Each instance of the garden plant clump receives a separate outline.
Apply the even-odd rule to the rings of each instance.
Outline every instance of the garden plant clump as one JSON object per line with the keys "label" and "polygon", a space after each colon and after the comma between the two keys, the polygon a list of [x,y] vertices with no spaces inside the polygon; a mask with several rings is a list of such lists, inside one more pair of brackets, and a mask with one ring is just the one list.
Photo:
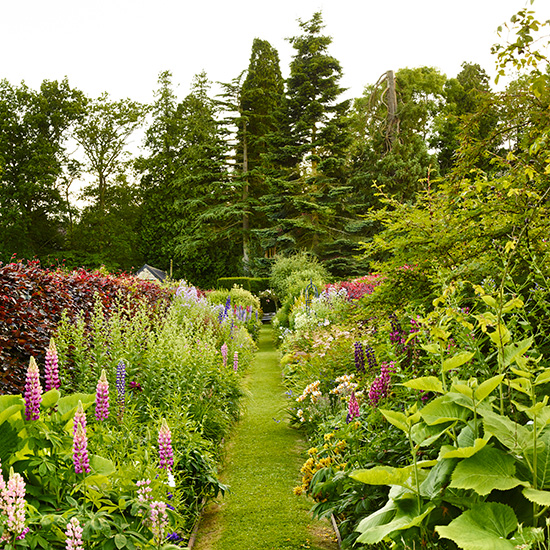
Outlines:
{"label": "garden plant clump", "polygon": [[[40,352],[28,359],[22,394],[0,394],[0,507],[2,511],[0,533],[5,548],[178,548],[185,545],[205,501],[225,491],[217,476],[222,440],[240,413],[241,381],[256,347],[243,319],[230,303],[224,314],[199,291],[184,284],[171,288],[144,285],[130,277],[102,276],[108,291],[105,296],[97,286],[83,297],[79,293],[79,279],[95,280],[99,275],[53,273],[34,264],[30,275],[25,265],[6,266],[21,275],[25,288],[37,288],[36,293],[59,287],[81,307],[59,311],[58,317],[49,318],[45,309],[36,342],[43,342],[42,331],[49,330],[49,339]],[[54,281],[53,287],[38,285],[37,281]],[[159,298],[155,303],[148,299],[153,293]],[[45,304],[54,297],[46,294]],[[129,292],[110,292],[112,288]]]}

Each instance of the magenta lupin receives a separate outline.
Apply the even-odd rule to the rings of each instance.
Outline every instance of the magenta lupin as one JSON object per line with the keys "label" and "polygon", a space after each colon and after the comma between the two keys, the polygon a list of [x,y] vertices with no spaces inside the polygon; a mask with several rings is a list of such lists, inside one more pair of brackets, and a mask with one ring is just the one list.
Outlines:
{"label": "magenta lupin", "polygon": [[79,425],[81,425],[84,430],[86,430],[87,423],[86,414],[83,408],[82,402],[79,400],[78,406],[73,419],[73,439],[76,434]]}
{"label": "magenta lupin", "polygon": [[79,474],[85,472],[90,472],[89,459],[87,447],[87,437],[85,428],[80,424],[78,424],[76,432],[73,439],[73,461],[75,469],[75,473]]}
{"label": "magenta lupin", "polygon": [[158,440],[159,460],[160,458],[159,467],[162,469],[166,469],[171,473],[174,462],[170,428],[164,418],[158,435]]}
{"label": "magenta lupin", "polygon": [[42,400],[42,389],[40,383],[38,367],[34,358],[35,357],[31,357],[27,372],[25,390],[25,414],[26,420],[38,420],[40,415],[40,404]]}
{"label": "magenta lupin", "polygon": [[349,401],[348,406],[348,414],[346,420],[347,423],[349,423],[360,416],[359,405],[354,391],[352,391]]}
{"label": "magenta lupin", "polygon": [[52,337],[46,354],[45,363],[45,390],[48,391],[52,389],[60,389],[60,386],[57,349],[53,338]]}
{"label": "magenta lupin", "polygon": [[100,421],[107,419],[109,415],[109,385],[106,376],[105,370],[102,370],[101,375],[98,381],[96,391],[96,404],[95,415],[97,420]]}

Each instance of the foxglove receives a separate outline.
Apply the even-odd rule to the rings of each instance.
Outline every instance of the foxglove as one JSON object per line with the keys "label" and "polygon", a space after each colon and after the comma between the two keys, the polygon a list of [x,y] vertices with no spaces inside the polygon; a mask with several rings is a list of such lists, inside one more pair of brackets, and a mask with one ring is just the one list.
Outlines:
{"label": "foxglove", "polygon": [[101,375],[98,381],[96,391],[96,404],[95,415],[97,420],[100,421],[107,419],[109,415],[109,385],[106,376],[105,370],[102,370]]}
{"label": "foxglove", "polygon": [[52,389],[59,389],[60,386],[57,349],[53,338],[51,338],[45,359],[45,391],[48,391]]}
{"label": "foxglove", "polygon": [[35,357],[31,357],[27,373],[25,389],[25,414],[26,420],[38,420],[40,415],[40,404],[42,400],[42,389],[40,383],[38,367],[34,358]]}
{"label": "foxglove", "polygon": [[158,435],[158,445],[160,462],[158,466],[162,469],[166,468],[168,472],[171,472],[174,462],[173,455],[173,451],[171,443],[171,431],[165,419],[164,418]]}

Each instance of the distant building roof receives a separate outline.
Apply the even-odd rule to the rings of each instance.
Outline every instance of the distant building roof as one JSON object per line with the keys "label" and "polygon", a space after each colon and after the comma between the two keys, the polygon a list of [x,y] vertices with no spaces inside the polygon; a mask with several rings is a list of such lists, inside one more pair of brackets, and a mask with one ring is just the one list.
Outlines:
{"label": "distant building roof", "polygon": [[145,280],[154,281],[163,281],[167,278],[167,273],[161,270],[148,265],[149,264],[144,264],[136,273],[137,277]]}

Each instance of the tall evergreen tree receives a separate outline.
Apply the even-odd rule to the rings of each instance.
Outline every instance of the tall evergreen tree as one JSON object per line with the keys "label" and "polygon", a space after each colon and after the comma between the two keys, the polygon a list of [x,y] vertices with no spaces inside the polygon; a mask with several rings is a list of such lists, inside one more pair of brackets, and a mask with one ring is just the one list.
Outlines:
{"label": "tall evergreen tree", "polygon": [[[317,11],[309,21],[299,23],[303,34],[289,39],[295,50],[287,83],[287,97],[284,116],[281,121],[278,133],[271,138],[271,160],[279,170],[270,179],[270,194],[264,197],[265,209],[272,227],[262,232],[264,242],[269,242],[280,251],[287,249],[307,249],[318,253],[322,259],[329,260],[325,255],[339,256],[342,251],[340,245],[334,246],[334,241],[346,236],[345,226],[349,221],[349,214],[346,210],[346,159],[350,138],[347,123],[348,101],[339,101],[340,96],[344,90],[339,83],[343,73],[340,64],[328,51],[332,38],[321,33],[324,26],[321,13]],[[333,250],[327,251],[326,245],[332,246]]]}

